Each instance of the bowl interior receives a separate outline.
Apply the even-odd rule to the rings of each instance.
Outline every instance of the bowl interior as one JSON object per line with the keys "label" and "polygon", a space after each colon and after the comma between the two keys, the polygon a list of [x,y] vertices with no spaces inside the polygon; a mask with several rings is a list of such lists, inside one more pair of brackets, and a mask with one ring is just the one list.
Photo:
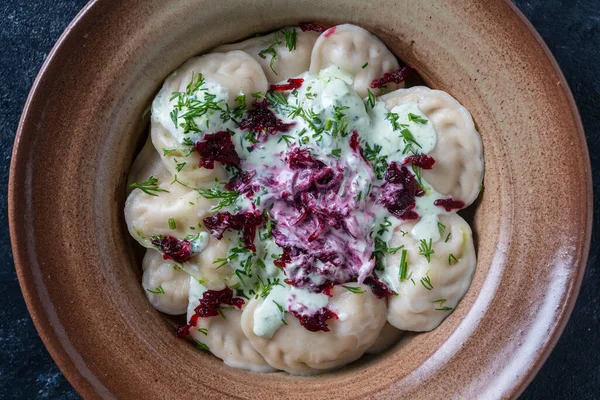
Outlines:
{"label": "bowl interior", "polygon": [[[214,2],[201,0],[178,2],[124,0],[91,2],[50,55],[28,101],[16,143],[11,175],[11,230],[18,273],[30,311],[46,345],[70,381],[85,397],[174,397],[197,394],[209,399],[226,396],[260,398],[278,393],[305,398],[390,397],[441,398],[516,395],[544,361],[574,304],[589,243],[590,218],[589,163],[579,119],[563,79],[547,52],[513,8],[503,0],[479,4],[457,0],[440,3],[434,0],[396,2],[384,0],[373,3],[340,0],[287,2],[278,0]],[[471,112],[483,139],[486,168],[484,193],[469,218],[477,239],[478,266],[470,290],[452,315],[432,332],[406,335],[393,349],[331,373],[313,377],[293,377],[282,373],[261,375],[229,368],[213,356],[195,350],[189,342],[175,339],[170,321],[151,308],[140,285],[140,253],[127,231],[123,216],[127,172],[147,130],[149,104],[166,76],[187,59],[217,45],[305,21],[358,24],[377,35],[402,60],[415,67],[428,86],[450,92]]]}

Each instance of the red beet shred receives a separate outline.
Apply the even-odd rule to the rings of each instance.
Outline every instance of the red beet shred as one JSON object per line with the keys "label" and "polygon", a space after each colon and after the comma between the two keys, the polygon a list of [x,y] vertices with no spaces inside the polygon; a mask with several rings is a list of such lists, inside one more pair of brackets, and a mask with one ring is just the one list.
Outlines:
{"label": "red beet shred", "polygon": [[291,78],[287,80],[288,84],[274,84],[270,85],[270,90],[277,91],[287,91],[297,89],[299,89],[304,81],[304,79],[300,78]]}
{"label": "red beet shred", "polygon": [[338,319],[337,314],[325,307],[323,307],[313,314],[311,315],[302,315],[294,311],[291,311],[294,315],[299,321],[302,326],[306,329],[312,332],[322,331],[329,332],[330,330],[327,325],[326,321],[333,318]]}
{"label": "red beet shred", "polygon": [[239,127],[244,130],[256,133],[256,139],[260,142],[264,141],[268,135],[273,135],[279,132],[288,132],[295,123],[284,123],[276,117],[274,113],[270,110],[268,101],[264,100],[256,103],[254,108],[248,111],[246,118],[241,121]]}
{"label": "red beet shred", "polygon": [[417,185],[413,174],[405,166],[398,166],[397,162],[393,162],[388,165],[385,175],[385,182],[381,187],[381,193],[378,200],[383,203],[385,207],[390,213],[399,218],[407,220],[418,219],[418,214],[413,210],[415,207],[415,197],[422,195],[423,191]]}
{"label": "red beet shred", "polygon": [[373,294],[379,299],[386,298],[395,293],[389,289],[386,284],[379,279],[376,275],[372,275],[364,279],[364,284],[368,286],[372,289]]}
{"label": "red beet shred", "polygon": [[195,143],[194,150],[200,154],[200,158],[199,167],[203,167],[209,169],[214,169],[214,162],[217,161],[227,165],[231,165],[239,167],[241,165],[241,161],[236,151],[229,132],[225,131],[220,131],[212,134],[204,134],[203,139]]}
{"label": "red beet shred", "polygon": [[414,155],[406,157],[403,162],[403,166],[410,163],[414,166],[419,167],[423,169],[428,170],[432,169],[435,162],[434,158],[424,154],[417,154],[419,155]]}
{"label": "red beet shred", "polygon": [[256,171],[253,170],[249,171],[244,171],[240,170],[225,186],[225,189],[232,191],[237,191],[238,193],[245,194],[250,199],[259,188],[259,185],[255,184],[252,184],[252,180],[256,175]]}
{"label": "red beet shred", "polygon": [[164,259],[169,259],[173,260],[177,262],[186,262],[190,259],[192,255],[192,250],[190,241],[177,239],[176,237],[170,236],[159,237],[161,236],[152,238],[152,244],[160,247]]}
{"label": "red beet shred", "polygon": [[337,27],[335,26],[334,26],[325,31],[323,34],[325,37],[329,37],[335,33]]}
{"label": "red beet shred", "polygon": [[439,199],[434,201],[434,205],[442,207],[448,212],[461,209],[465,207],[465,203],[464,202],[459,200],[455,200],[451,198],[446,198],[444,199]]}
{"label": "red beet shred", "polygon": [[373,80],[369,87],[374,88],[379,88],[391,82],[398,84],[406,80],[409,73],[413,70],[412,67],[405,65],[390,73],[385,73],[383,77]]}
{"label": "red beet shred", "polygon": [[215,290],[208,290],[204,292],[199,305],[194,309],[194,313],[190,319],[189,324],[178,326],[176,330],[177,336],[182,337],[188,336],[191,328],[196,326],[199,318],[205,318],[219,315],[219,309],[222,304],[235,307],[241,310],[241,309],[245,302],[242,298],[234,298],[232,289],[227,287],[219,291]]}
{"label": "red beet shred", "polygon": [[310,31],[321,32],[322,32],[326,29],[322,26],[314,23],[300,23],[299,25],[300,29],[304,32]]}
{"label": "red beet shred", "polygon": [[257,228],[263,223],[263,218],[262,213],[258,210],[243,212],[236,214],[232,214],[228,212],[222,212],[210,217],[204,218],[203,222],[211,234],[220,240],[226,230],[230,229],[242,231],[242,239],[244,246],[253,252],[256,252],[256,248],[254,244],[254,240]]}

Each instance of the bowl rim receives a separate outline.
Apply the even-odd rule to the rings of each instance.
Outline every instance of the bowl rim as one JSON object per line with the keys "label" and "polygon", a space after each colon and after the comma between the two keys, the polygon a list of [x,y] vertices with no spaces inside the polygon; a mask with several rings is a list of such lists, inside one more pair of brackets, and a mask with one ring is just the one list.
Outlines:
{"label": "bowl rim", "polygon": [[[14,141],[11,158],[8,191],[8,218],[13,259],[19,283],[27,308],[35,327],[46,348],[61,371],[77,392],[85,398],[98,395],[81,371],[71,361],[69,353],[57,339],[57,334],[48,318],[45,308],[35,294],[38,290],[34,282],[26,276],[30,274],[26,260],[26,240],[17,228],[19,220],[18,193],[19,189],[16,171],[19,161],[28,150],[19,146],[27,124],[31,124],[29,117],[31,103],[36,95],[41,82],[46,76],[49,67],[55,60],[56,54],[63,50],[66,39],[82,30],[81,21],[90,10],[105,0],[90,0],[77,14],[59,37],[44,61],[30,89],[19,122]],[[554,56],[540,35],[518,7],[510,0],[498,0],[508,6],[539,44],[559,80],[559,84],[567,99],[576,127],[583,156],[581,164],[584,168],[586,186],[585,235],[579,264],[573,272],[573,277],[567,300],[563,307],[563,314],[557,316],[557,323],[549,335],[548,341],[537,350],[537,356],[526,374],[516,378],[512,390],[511,397],[518,398],[533,380],[552,352],[565,328],[573,311],[582,283],[589,255],[593,220],[593,195],[592,172],[585,133],[580,114],[571,90]]]}

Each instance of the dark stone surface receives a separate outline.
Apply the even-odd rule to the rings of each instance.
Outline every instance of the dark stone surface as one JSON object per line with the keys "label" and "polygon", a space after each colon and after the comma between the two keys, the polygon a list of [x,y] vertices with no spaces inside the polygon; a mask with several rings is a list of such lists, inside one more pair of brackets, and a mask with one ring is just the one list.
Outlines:
{"label": "dark stone surface", "polygon": [[[0,5],[0,102],[0,140],[0,194],[2,198],[0,214],[0,254],[4,255],[0,265],[0,279],[2,283],[3,305],[0,309],[0,399],[33,399],[37,398],[60,399],[75,399],[79,397],[62,375],[46,351],[34,328],[25,306],[18,284],[13,265],[8,234],[6,197],[10,156],[19,117],[30,87],[47,54],[68,23],[85,4],[86,0],[57,1],[51,0],[1,0]],[[594,170],[600,170],[600,34],[600,0],[517,0],[516,4],[527,16],[545,40],[557,59],[574,93],[586,130]],[[597,228],[593,235],[592,249],[581,292],[575,310],[561,339],[545,365],[522,397],[526,399],[600,399],[600,303],[598,292],[600,285],[600,268],[597,257],[599,234]],[[595,175],[594,188],[596,199],[600,198],[600,178]],[[596,200],[594,223],[599,228],[600,211]]]}

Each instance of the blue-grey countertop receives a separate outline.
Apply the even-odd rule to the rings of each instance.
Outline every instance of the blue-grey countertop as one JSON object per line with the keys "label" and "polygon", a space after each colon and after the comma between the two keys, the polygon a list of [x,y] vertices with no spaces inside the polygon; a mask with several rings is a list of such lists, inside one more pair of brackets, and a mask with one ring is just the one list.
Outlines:
{"label": "blue-grey countertop", "polygon": [[[34,399],[38,398],[61,399],[74,399],[79,398],[51,359],[38,336],[27,311],[20,291],[12,260],[8,231],[6,198],[11,150],[20,114],[30,87],[47,54],[68,23],[85,4],[87,0],[0,0],[0,141],[0,195],[2,200],[0,214],[0,252],[3,256],[0,266],[0,291],[4,298],[0,313],[0,399]],[[600,0],[516,0],[516,4],[527,16],[544,39],[557,59],[575,96],[585,127],[594,171],[600,171],[600,38]],[[600,399],[600,266],[597,259],[598,229],[594,230],[589,261],[582,287],[574,312],[561,339],[545,365],[522,397],[526,399]],[[597,173],[594,177],[594,190],[596,199],[600,198],[600,179]],[[594,226],[599,229],[600,211],[596,200]]]}

